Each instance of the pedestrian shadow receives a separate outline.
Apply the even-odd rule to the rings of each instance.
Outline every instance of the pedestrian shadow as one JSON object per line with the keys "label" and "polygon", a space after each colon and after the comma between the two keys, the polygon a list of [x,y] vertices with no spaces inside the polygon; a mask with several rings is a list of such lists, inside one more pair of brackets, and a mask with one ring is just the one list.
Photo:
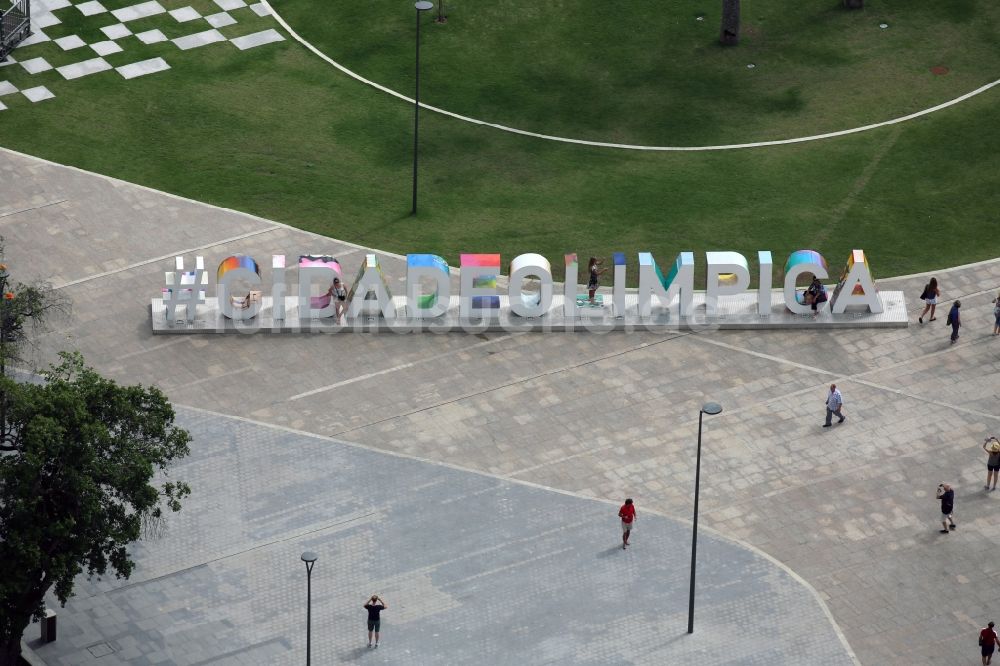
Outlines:
{"label": "pedestrian shadow", "polygon": [[364,646],[360,646],[342,654],[341,661],[346,662],[358,661],[367,653],[371,652],[371,650]]}
{"label": "pedestrian shadow", "polygon": [[614,554],[615,552],[622,551],[621,545],[617,545],[609,548],[603,551],[598,552],[596,556],[598,558],[606,558]]}

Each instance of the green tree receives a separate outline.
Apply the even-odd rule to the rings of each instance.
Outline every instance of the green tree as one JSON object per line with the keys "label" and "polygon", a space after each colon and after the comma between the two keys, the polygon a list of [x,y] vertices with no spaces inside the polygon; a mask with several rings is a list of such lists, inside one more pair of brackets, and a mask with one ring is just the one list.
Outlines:
{"label": "green tree", "polygon": [[740,25],[740,0],[723,0],[722,5],[722,15],[720,31],[720,43],[725,46],[732,46],[737,45],[739,41]]}
{"label": "green tree", "polygon": [[89,575],[104,575],[110,567],[118,578],[129,578],[134,565],[127,548],[151,525],[163,519],[163,510],[178,511],[190,490],[186,483],[169,480],[168,467],[189,453],[190,434],[174,425],[175,414],[164,394],[155,387],[121,386],[86,367],[80,354],[62,352],[61,362],[42,374],[43,383],[20,383],[0,374],[0,389],[6,397],[5,427],[9,434],[8,452],[0,453],[0,562],[4,562],[0,585],[0,666],[17,664],[21,636],[32,619],[43,616],[45,595],[51,590],[63,605],[72,594],[75,578],[85,570]]}

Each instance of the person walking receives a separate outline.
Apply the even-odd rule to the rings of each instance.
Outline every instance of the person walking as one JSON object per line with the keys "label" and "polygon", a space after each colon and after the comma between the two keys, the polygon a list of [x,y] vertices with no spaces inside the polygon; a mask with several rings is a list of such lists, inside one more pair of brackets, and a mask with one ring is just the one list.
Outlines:
{"label": "person walking", "polygon": [[988,470],[986,486],[983,488],[988,491],[996,489],[997,481],[997,477],[1000,477],[1000,441],[996,437],[991,435],[983,442],[983,448],[988,454],[987,466]]}
{"label": "person walking", "polygon": [[922,313],[918,319],[919,323],[923,324],[923,317],[930,311],[930,317],[929,321],[933,321],[937,320],[934,316],[938,299],[940,294],[936,278],[931,278],[929,282],[925,287],[920,298],[925,302],[925,307]]}
{"label": "person walking", "polygon": [[600,267],[603,261],[595,257],[590,257],[588,264],[589,278],[588,285],[589,301],[590,305],[596,305],[595,295],[599,285],[600,276],[608,270]]}
{"label": "person walking", "polygon": [[622,550],[627,548],[631,530],[637,516],[634,504],[632,498],[627,498],[617,514],[621,518],[622,532]]}
{"label": "person walking", "polygon": [[368,611],[368,618],[367,622],[368,632],[368,647],[373,648],[372,637],[374,632],[374,647],[377,648],[379,643],[380,621],[380,613],[387,609],[387,604],[377,595],[373,595],[363,607]]}
{"label": "person walking", "polygon": [[994,310],[993,312],[995,319],[993,334],[995,336],[1000,335],[1000,294],[999,292],[997,298],[993,299],[992,303],[994,304]]}
{"label": "person walking", "polygon": [[1000,644],[1000,640],[994,628],[994,622],[990,621],[987,626],[980,631],[979,643],[981,650],[982,662],[984,666],[989,666],[996,647]]}
{"label": "person walking", "polygon": [[951,344],[954,344],[960,336],[958,332],[961,325],[960,310],[961,304],[961,300],[956,300],[949,312],[946,322],[952,327]]}
{"label": "person walking", "polygon": [[846,417],[842,412],[843,400],[841,392],[837,388],[836,384],[831,384],[829,393],[826,402],[826,419],[823,427],[830,427],[832,424],[832,417],[835,413],[839,418],[838,423],[842,423]]}
{"label": "person walking", "polygon": [[940,500],[942,530],[939,532],[943,534],[948,534],[950,530],[955,530],[957,526],[953,519],[954,492],[951,486],[947,483],[943,483],[938,486],[936,498]]}

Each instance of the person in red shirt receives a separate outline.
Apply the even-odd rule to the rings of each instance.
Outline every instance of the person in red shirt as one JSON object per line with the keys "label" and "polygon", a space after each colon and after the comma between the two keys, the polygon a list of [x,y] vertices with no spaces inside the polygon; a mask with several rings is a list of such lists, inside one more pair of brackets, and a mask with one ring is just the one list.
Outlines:
{"label": "person in red shirt", "polygon": [[996,646],[1000,645],[1000,641],[994,628],[994,622],[989,622],[987,627],[982,629],[980,633],[980,638],[979,642],[981,647],[982,663],[986,666],[990,664]]}
{"label": "person in red shirt", "polygon": [[626,549],[628,545],[628,541],[633,524],[636,518],[636,512],[635,507],[631,498],[627,498],[624,504],[620,509],[618,514],[622,522],[622,539],[623,543],[622,548]]}

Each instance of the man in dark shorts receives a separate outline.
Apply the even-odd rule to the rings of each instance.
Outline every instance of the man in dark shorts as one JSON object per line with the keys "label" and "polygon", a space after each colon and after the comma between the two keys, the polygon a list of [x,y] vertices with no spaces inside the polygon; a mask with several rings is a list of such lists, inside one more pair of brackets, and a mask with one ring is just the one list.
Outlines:
{"label": "man in dark shorts", "polygon": [[955,530],[956,525],[953,519],[954,491],[949,484],[943,483],[938,486],[936,497],[941,501],[941,520],[943,529],[939,530],[943,534],[948,534],[950,530]]}
{"label": "man in dark shorts", "polygon": [[979,643],[981,647],[982,662],[984,666],[989,666],[996,647],[1000,645],[1000,641],[994,628],[994,622],[989,622],[987,627],[981,630],[980,635]]}
{"label": "man in dark shorts", "polygon": [[633,524],[636,518],[636,513],[632,498],[627,498],[624,504],[620,509],[619,513],[622,523],[622,548],[626,549],[628,545],[628,541]]}
{"label": "man in dark shorts", "polygon": [[368,629],[368,648],[373,647],[372,640],[373,631],[375,640],[374,647],[378,648],[380,625],[380,612],[387,608],[385,602],[376,595],[373,595],[363,607],[368,611],[368,619],[367,623]]}
{"label": "man in dark shorts", "polygon": [[[985,491],[996,490],[997,481],[1000,476],[1000,441],[994,436],[990,436],[983,442],[983,449],[987,452],[988,456],[987,464],[988,470]],[[992,487],[990,484],[992,479]]]}

